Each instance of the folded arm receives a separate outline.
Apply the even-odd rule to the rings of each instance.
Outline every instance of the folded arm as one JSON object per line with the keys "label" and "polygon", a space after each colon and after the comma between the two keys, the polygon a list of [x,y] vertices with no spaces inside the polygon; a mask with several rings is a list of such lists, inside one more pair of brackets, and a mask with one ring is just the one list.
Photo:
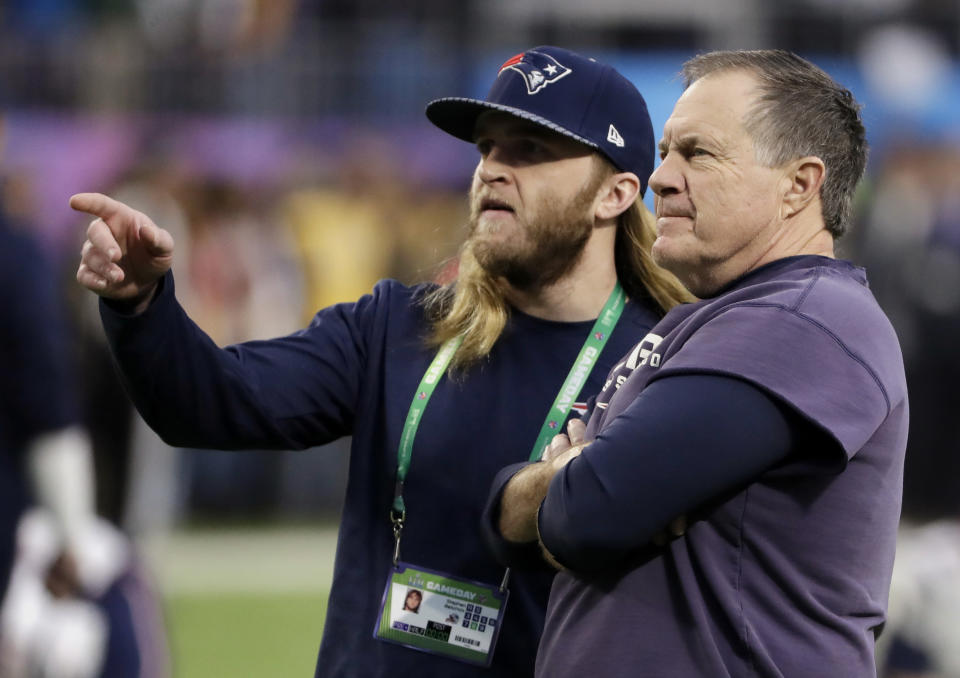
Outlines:
{"label": "folded arm", "polygon": [[[579,571],[599,570],[618,562],[629,553],[647,545],[677,517],[687,515],[714,497],[742,486],[781,461],[793,450],[796,437],[812,426],[787,407],[753,385],[728,376],[691,374],[666,377],[651,383],[625,411],[607,425],[588,448],[560,468],[551,469],[544,463],[530,465],[493,492],[499,492],[501,516],[521,512],[537,526],[537,535],[545,551],[562,566]],[[515,551],[529,543],[530,531],[498,534]],[[516,479],[519,488],[536,479],[540,503],[532,492],[523,497],[509,492]]]}

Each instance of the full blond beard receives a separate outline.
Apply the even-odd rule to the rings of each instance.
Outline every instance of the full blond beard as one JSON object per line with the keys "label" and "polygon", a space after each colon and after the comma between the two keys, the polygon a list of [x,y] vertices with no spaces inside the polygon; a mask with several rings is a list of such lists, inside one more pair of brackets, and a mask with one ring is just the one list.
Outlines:
{"label": "full blond beard", "polygon": [[592,232],[594,219],[588,211],[602,182],[611,172],[598,161],[593,172],[583,188],[564,205],[555,195],[546,195],[537,205],[536,218],[520,224],[525,242],[513,252],[503,253],[503,243],[485,243],[477,233],[480,200],[475,190],[471,190],[471,214],[469,235],[460,252],[458,276],[455,282],[436,289],[424,298],[423,304],[432,324],[428,345],[438,346],[455,337],[464,336],[463,341],[450,363],[450,376],[461,374],[470,366],[487,357],[502,333],[510,314],[506,293],[510,286],[529,292],[537,290],[558,280],[577,263]]}
{"label": "full blond beard", "polygon": [[593,232],[594,218],[591,209],[600,185],[608,174],[600,163],[596,164],[586,183],[574,197],[565,202],[555,193],[543,195],[536,203],[531,217],[523,218],[516,214],[520,235],[512,242],[491,242],[478,234],[481,200],[475,189],[471,189],[471,213],[467,240],[463,248],[471,250],[481,270],[494,279],[501,279],[514,288],[529,293],[535,293],[556,282],[577,265]]}

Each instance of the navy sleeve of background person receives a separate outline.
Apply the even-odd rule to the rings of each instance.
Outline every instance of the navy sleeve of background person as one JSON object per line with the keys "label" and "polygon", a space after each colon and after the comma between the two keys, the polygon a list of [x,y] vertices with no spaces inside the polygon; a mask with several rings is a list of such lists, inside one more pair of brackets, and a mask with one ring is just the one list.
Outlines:
{"label": "navy sleeve of background person", "polygon": [[2,305],[3,329],[0,333],[0,398],[4,399],[0,414],[5,447],[21,450],[24,443],[39,434],[60,429],[75,422],[77,417],[69,357],[70,353],[58,283],[60,279],[46,255],[35,241],[26,234],[13,231],[0,224],[0,275],[4,291]]}
{"label": "navy sleeve of background person", "polygon": [[77,417],[64,316],[59,299],[58,278],[41,247],[28,234],[15,231],[0,218],[0,286],[4,291],[0,298],[0,453],[0,599],[2,599],[14,553],[16,525],[29,500],[23,457],[29,442],[38,436],[75,424]]}

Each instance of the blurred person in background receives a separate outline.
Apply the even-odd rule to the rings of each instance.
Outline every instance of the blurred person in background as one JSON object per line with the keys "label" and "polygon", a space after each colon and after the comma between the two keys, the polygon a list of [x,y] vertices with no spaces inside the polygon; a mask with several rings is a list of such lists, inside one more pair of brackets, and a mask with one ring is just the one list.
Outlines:
{"label": "blurred person in background", "polygon": [[[543,462],[504,469],[491,489],[488,537],[507,562],[540,549],[558,567],[536,665],[537,676],[837,676],[876,677],[875,640],[884,627],[899,522],[909,410],[901,349],[893,328],[868,288],[865,270],[835,257],[835,242],[848,228],[852,199],[866,165],[867,141],[856,100],[822,70],[788,51],[708,51],[683,64],[684,89],[663,129],[660,165],[650,178],[658,217],[653,257],[703,300],[675,308],[612,371],[588,421],[575,420],[552,444]],[[677,516],[687,516],[686,531],[664,544],[654,537]]]}
{"label": "blurred person in background", "polygon": [[886,678],[960,678],[960,457],[957,453],[960,434],[955,386],[960,378],[960,288],[960,151],[952,144],[907,135],[879,156],[871,200],[852,247],[859,259],[872,270],[883,273],[872,278],[872,288],[901,337],[912,412],[905,467],[903,515],[890,593],[889,620],[877,652]]}
{"label": "blurred person in background", "polygon": [[12,293],[3,295],[0,329],[0,677],[12,678],[31,676],[85,678],[142,678],[165,675],[163,631],[148,582],[143,578],[125,537],[95,513],[94,472],[90,437],[81,422],[71,347],[57,275],[40,242],[36,241],[27,227],[8,218],[3,207],[8,196],[0,190],[0,284]]}
{"label": "blurred person in background", "polygon": [[954,517],[921,524],[907,524],[901,527],[892,579],[887,625],[877,649],[878,663],[883,669],[879,674],[885,678],[960,678],[960,522]]}
{"label": "blurred person in background", "polygon": [[[477,145],[480,156],[471,191],[472,218],[454,282],[410,288],[384,280],[366,297],[320,310],[307,328],[286,337],[219,348],[183,311],[174,293],[172,236],[143,213],[100,194],[79,194],[70,199],[73,208],[93,214],[76,279],[101,297],[101,315],[110,345],[135,403],[145,420],[171,444],[224,449],[301,449],[353,434],[349,479],[317,676],[514,676],[531,674],[552,574],[548,568],[518,574],[512,583],[483,545],[479,525],[487,485],[503,464],[537,456],[571,413],[584,410],[583,397],[600,390],[602,374],[671,307],[690,298],[674,278],[651,263],[652,220],[641,201],[655,159],[652,127],[644,100],[634,86],[611,67],[558,47],[539,47],[513,57],[502,66],[486,100],[451,98],[431,102],[426,114],[441,129]],[[423,590],[420,627],[399,619],[406,590]],[[488,445],[491,434],[511,445]]]}

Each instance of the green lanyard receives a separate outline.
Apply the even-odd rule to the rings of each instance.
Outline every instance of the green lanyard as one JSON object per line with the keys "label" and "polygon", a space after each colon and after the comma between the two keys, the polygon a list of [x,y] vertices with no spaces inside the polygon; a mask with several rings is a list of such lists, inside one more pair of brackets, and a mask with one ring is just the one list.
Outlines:
{"label": "green lanyard", "polygon": [[[581,349],[544,421],[529,458],[531,462],[538,460],[549,442],[563,424],[571,407],[582,388],[623,311],[626,299],[624,291],[618,281],[606,302]],[[391,518],[397,531],[405,517],[405,507],[402,495],[403,486],[409,469],[414,439],[423,413],[438,383],[464,337],[460,336],[449,340],[443,344],[426,371],[418,386],[410,406],[402,433],[398,451],[397,480]]]}
{"label": "green lanyard", "polygon": [[557,434],[565,421],[571,407],[580,393],[609,337],[621,316],[626,300],[625,293],[618,282],[600,313],[580,351],[547,415],[529,458],[529,462],[539,460],[550,441]]}
{"label": "green lanyard", "polygon": [[462,335],[445,341],[437,353],[420,382],[410,406],[403,429],[398,450],[397,480],[392,512],[402,519],[405,512],[402,491],[412,455],[413,442],[423,413],[439,381],[456,351],[464,340]]}

